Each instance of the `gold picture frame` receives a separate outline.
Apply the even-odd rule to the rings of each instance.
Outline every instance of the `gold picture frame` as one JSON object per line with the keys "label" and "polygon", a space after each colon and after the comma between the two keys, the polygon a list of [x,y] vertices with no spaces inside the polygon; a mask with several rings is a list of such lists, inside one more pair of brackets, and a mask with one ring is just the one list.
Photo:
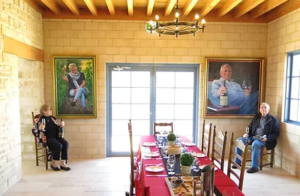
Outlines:
{"label": "gold picture frame", "polygon": [[[211,57],[207,57],[206,59],[204,83],[204,110],[203,118],[253,118],[253,116],[259,112],[259,106],[263,99],[265,79],[265,67],[263,58],[233,58]],[[225,77],[228,82],[226,87],[228,96],[228,106],[224,107],[220,106],[220,87],[223,86],[224,79]],[[231,74],[229,73],[231,69]]]}
{"label": "gold picture frame", "polygon": [[96,56],[53,56],[53,87],[54,101],[53,114],[58,117],[70,119],[75,118],[77,119],[82,118],[97,118],[97,100],[96,77]]}

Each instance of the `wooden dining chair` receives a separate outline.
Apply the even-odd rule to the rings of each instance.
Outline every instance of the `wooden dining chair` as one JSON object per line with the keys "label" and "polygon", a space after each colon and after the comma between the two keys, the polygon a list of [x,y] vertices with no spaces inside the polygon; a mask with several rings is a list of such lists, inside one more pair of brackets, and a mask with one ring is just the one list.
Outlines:
{"label": "wooden dining chair", "polygon": [[212,161],[218,163],[222,172],[224,169],[224,163],[226,148],[227,135],[227,131],[226,130],[223,134],[221,131],[217,132],[216,130],[216,126],[214,126],[213,134],[212,139],[213,139],[212,144]]}
{"label": "wooden dining chair", "polygon": [[[36,166],[39,166],[39,162],[43,162],[45,163],[45,167],[47,171],[48,169],[48,155],[47,148],[42,146],[40,142],[39,144],[36,138],[37,137],[34,137],[35,148],[36,160]],[[34,118],[34,112],[32,112],[32,119],[33,125],[35,125]]]}
{"label": "wooden dining chair", "polygon": [[212,123],[208,124],[205,124],[205,120],[203,120],[202,138],[202,144],[201,148],[202,152],[206,153],[207,156],[210,157],[210,147],[211,135]]}
{"label": "wooden dining chair", "polygon": [[[245,144],[240,140],[233,140],[234,134],[233,132],[231,135],[229,153],[228,166],[227,175],[229,178],[232,173],[239,181],[238,186],[238,187],[242,192],[244,176],[246,162],[248,142]],[[239,148],[242,152],[242,156],[239,155],[235,153],[235,147]],[[232,169],[231,166],[232,165],[236,166],[239,171],[240,171],[239,174]],[[234,159],[235,157],[241,161],[241,165],[235,163]]]}
{"label": "wooden dining chair", "polygon": [[[132,137],[132,127],[131,120],[129,120],[128,127],[129,136],[130,148],[130,189],[129,196],[133,196],[134,194],[134,172],[135,168],[134,159],[133,144]],[[128,193],[125,194],[128,195]]]}
{"label": "wooden dining chair", "polygon": [[166,129],[166,127],[170,127],[170,130],[169,131],[165,130],[164,130],[164,134],[167,134],[171,132],[173,133],[173,122],[169,123],[164,123],[166,122],[162,123],[158,123],[154,122],[154,128],[153,135],[160,134],[159,128],[160,130]]}

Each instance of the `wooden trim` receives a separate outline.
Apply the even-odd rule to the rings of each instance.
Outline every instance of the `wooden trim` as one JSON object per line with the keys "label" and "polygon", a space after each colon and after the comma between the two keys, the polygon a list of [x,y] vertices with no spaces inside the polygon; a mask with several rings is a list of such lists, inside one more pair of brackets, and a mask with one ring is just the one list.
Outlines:
{"label": "wooden trim", "polygon": [[240,17],[256,7],[260,4],[264,2],[266,0],[247,0],[244,4],[240,6],[236,9],[234,14],[234,18],[236,18]]}
{"label": "wooden trim", "polygon": [[31,0],[24,0],[24,2],[26,2],[28,4],[34,9],[38,12],[42,14],[43,13],[43,9],[35,2],[37,1]]}
{"label": "wooden trim", "polygon": [[44,51],[40,49],[33,47],[6,36],[4,36],[4,52],[16,55],[21,58],[23,58],[29,60],[33,60],[37,61],[44,62]]}

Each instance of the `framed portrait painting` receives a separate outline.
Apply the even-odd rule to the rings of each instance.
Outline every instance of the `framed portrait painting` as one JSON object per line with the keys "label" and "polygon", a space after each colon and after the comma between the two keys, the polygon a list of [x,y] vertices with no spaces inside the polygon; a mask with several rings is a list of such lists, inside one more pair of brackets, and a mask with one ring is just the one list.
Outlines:
{"label": "framed portrait painting", "polygon": [[206,58],[206,75],[204,83],[205,87],[204,100],[204,118],[251,118],[259,112],[259,106],[263,99],[264,85],[264,59],[260,58]]}
{"label": "framed portrait painting", "polygon": [[53,83],[54,101],[53,114],[58,117],[65,118],[97,118],[96,75],[96,67],[95,56],[53,56]]}

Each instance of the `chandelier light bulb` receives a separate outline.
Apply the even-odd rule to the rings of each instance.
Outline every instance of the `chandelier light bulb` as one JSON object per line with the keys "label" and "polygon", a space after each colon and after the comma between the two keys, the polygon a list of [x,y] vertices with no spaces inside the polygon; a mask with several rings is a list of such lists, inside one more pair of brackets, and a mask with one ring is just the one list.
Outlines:
{"label": "chandelier light bulb", "polygon": [[178,30],[178,26],[176,26],[176,30]]}
{"label": "chandelier light bulb", "polygon": [[153,27],[153,21],[152,20],[149,22],[151,27],[152,25]]}
{"label": "chandelier light bulb", "polygon": [[179,17],[179,13],[180,12],[176,11],[175,16],[177,19]]}
{"label": "chandelier light bulb", "polygon": [[203,18],[202,20],[202,24],[205,24],[205,20]]}
{"label": "chandelier light bulb", "polygon": [[156,14],[155,18],[158,22],[159,19],[159,16],[157,15]]}
{"label": "chandelier light bulb", "polygon": [[199,19],[199,15],[197,13],[195,16],[196,21],[197,20]]}

